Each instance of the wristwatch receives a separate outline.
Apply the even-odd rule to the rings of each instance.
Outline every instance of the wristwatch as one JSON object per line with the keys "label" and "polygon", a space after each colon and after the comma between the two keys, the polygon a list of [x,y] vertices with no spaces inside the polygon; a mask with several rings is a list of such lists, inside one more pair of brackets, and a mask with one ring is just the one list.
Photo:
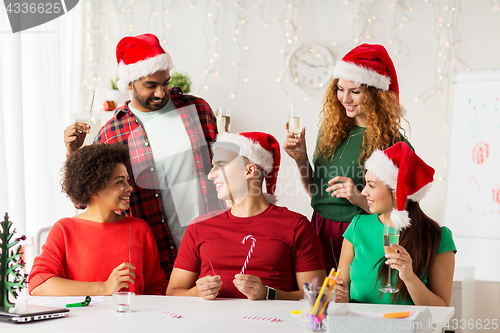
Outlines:
{"label": "wristwatch", "polygon": [[267,286],[266,285],[267,290],[266,299],[269,300],[275,300],[276,298],[276,290],[274,288]]}

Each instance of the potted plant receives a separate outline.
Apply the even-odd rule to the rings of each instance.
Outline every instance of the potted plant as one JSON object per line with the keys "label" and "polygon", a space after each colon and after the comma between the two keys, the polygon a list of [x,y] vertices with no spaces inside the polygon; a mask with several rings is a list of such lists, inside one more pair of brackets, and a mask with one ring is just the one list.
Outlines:
{"label": "potted plant", "polygon": [[191,92],[191,88],[192,82],[188,74],[184,73],[173,72],[171,75],[170,86],[171,87],[180,87],[185,94],[189,93]]}
{"label": "potted plant", "polygon": [[104,104],[104,109],[107,111],[111,111],[115,109],[119,106],[123,104],[129,99],[129,95],[128,93],[124,93],[119,90],[117,86],[117,82],[119,79],[118,77],[115,79],[110,79],[110,84],[111,88],[107,93],[107,98]]}

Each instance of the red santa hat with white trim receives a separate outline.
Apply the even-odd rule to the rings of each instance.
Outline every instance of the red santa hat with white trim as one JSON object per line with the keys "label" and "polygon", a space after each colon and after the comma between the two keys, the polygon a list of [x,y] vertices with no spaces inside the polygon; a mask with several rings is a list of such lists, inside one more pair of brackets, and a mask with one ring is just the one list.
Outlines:
{"label": "red santa hat with white trim", "polygon": [[337,62],[334,68],[333,77],[355,82],[357,84],[364,84],[386,91],[393,91],[399,97],[399,86],[396,71],[393,63],[386,49],[382,45],[376,44],[369,44],[365,43],[358,46],[345,55],[341,61]]}
{"label": "red santa hat with white trim", "polygon": [[124,92],[128,91],[127,87],[129,83],[162,70],[172,70],[173,64],[170,55],[163,50],[157,37],[152,34],[143,34],[136,36],[128,36],[121,39],[116,48],[116,55],[118,66],[118,74],[119,78],[117,85],[120,91]]}
{"label": "red santa hat with white trim", "polygon": [[396,228],[401,229],[410,226],[410,221],[408,213],[405,209],[407,199],[417,202],[421,200],[427,193],[431,187],[435,170],[424,162],[405,142],[399,142],[384,151],[378,150],[374,151],[365,163],[365,168],[383,182],[391,189],[396,192],[397,208],[392,210],[390,217],[392,222]]}
{"label": "red santa hat with white trim", "polygon": [[212,147],[213,152],[219,148],[228,149],[228,146],[222,143],[231,143],[237,146],[240,150],[235,152],[242,156],[247,158],[252,163],[254,163],[263,169],[265,174],[266,192],[264,195],[267,201],[272,204],[276,203],[278,199],[275,193],[280,163],[280,147],[278,141],[272,135],[261,132],[243,132],[238,134],[228,133],[222,133],[218,135],[216,140]]}

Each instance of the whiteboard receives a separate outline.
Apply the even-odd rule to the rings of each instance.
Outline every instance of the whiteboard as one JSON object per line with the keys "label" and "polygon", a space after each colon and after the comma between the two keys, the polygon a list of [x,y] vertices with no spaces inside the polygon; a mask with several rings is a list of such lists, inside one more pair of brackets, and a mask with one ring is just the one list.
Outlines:
{"label": "whiteboard", "polygon": [[444,222],[452,230],[454,235],[464,237],[500,239],[500,89],[500,70],[491,70],[487,71],[459,72],[453,85],[453,100],[450,147]]}
{"label": "whiteboard", "polygon": [[[446,193],[443,223],[452,230],[457,247],[456,265],[476,266],[476,280],[500,281],[500,265],[491,265],[497,260],[492,258],[500,251],[500,89],[500,69],[492,70],[461,72],[456,75],[452,88],[453,94],[451,120],[451,131]],[[492,252],[485,251],[485,247],[489,247]]]}

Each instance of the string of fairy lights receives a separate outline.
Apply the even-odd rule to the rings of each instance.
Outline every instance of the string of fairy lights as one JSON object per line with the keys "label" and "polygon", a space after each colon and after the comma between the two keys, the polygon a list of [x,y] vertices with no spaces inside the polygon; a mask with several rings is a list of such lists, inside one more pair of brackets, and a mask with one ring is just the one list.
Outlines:
{"label": "string of fairy lights", "polygon": [[[288,70],[290,55],[294,50],[302,45],[302,40],[300,37],[300,32],[304,29],[297,24],[297,17],[303,4],[303,0],[295,0],[297,1],[292,1],[286,5],[279,21],[281,24],[281,28],[283,35],[283,39],[284,45],[280,51],[283,60],[282,62],[283,66],[278,73],[276,80],[279,84],[287,99],[289,99],[288,91],[285,86]],[[307,100],[307,96],[305,96],[303,100]]]}
{"label": "string of fairy lights", "polygon": [[[352,37],[344,43],[340,45],[341,50],[342,49],[347,46],[349,49],[353,46],[359,44],[371,42],[371,35],[370,31],[374,24],[376,20],[376,16],[373,15],[374,11],[374,4],[373,0],[361,0],[359,3],[358,8],[356,12],[352,17],[353,26],[352,33]],[[344,4],[348,4],[352,1],[345,0]]]}
{"label": "string of fairy lights", "polygon": [[405,57],[406,60],[410,57],[408,45],[399,37],[399,33],[411,20],[411,16],[414,10],[412,5],[412,1],[402,0],[398,0],[393,4],[394,10],[394,23],[391,29],[391,39],[389,40],[389,44],[391,48],[394,55],[394,62],[401,62],[401,58]]}
{"label": "string of fairy lights", "polygon": [[243,82],[247,83],[249,78],[243,78],[242,76],[245,65],[246,58],[244,54],[249,48],[249,46],[243,43],[243,26],[247,23],[244,17],[245,11],[246,10],[245,1],[237,1],[235,5],[234,5],[235,23],[234,31],[232,40],[238,48],[238,57],[237,61],[232,61],[232,66],[236,68],[236,82],[233,91],[230,95],[231,98],[235,98],[239,91],[240,86]]}
{"label": "string of fairy lights", "polygon": [[[461,12],[460,4],[459,0],[435,1],[423,0],[432,4],[435,15],[435,19],[434,28],[437,42],[437,47],[434,66],[434,80],[433,85],[416,97],[415,102],[421,101],[425,102],[431,97],[437,94],[447,93],[451,96],[450,85],[450,77],[451,73],[461,70],[471,70],[465,61],[460,57],[460,53],[464,46],[464,43],[460,35],[458,27],[458,23]],[[449,112],[449,103],[447,103],[447,112]]]}
{"label": "string of fairy lights", "polygon": [[[218,33],[220,9],[221,5],[220,2],[212,1],[207,1],[204,12],[206,13],[203,25],[203,33],[206,40],[205,47],[206,63],[206,67],[204,70],[205,75],[202,84],[203,89],[208,89],[207,82],[211,74],[218,78],[219,73],[216,70],[218,64],[220,48]],[[208,33],[210,29],[211,34]]]}

